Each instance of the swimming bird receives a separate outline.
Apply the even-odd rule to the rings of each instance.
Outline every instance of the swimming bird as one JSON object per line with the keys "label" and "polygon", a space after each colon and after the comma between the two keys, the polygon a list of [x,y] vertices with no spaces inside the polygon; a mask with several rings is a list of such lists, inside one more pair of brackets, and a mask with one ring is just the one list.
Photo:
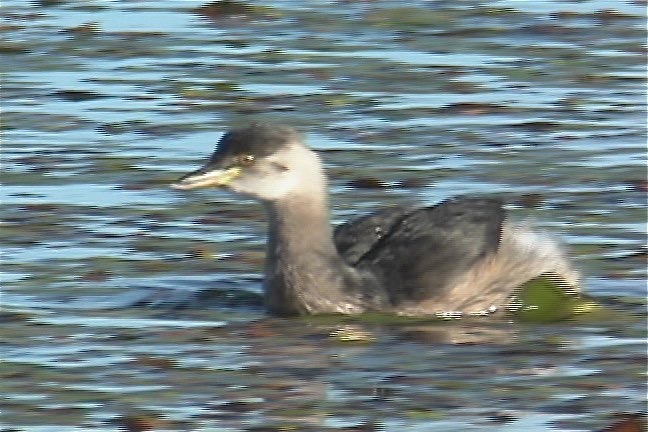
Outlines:
{"label": "swimming bird", "polygon": [[327,178],[318,154],[306,146],[303,136],[292,127],[270,123],[254,123],[225,133],[205,165],[179,179],[172,187],[178,189],[220,187],[257,200],[264,205],[268,219],[268,234],[264,284],[265,305],[271,314],[286,316],[335,313],[354,314],[375,311],[411,316],[454,314],[484,314],[504,310],[518,287],[535,277],[546,275],[557,278],[565,289],[578,292],[579,274],[572,266],[560,243],[550,235],[535,228],[529,222],[515,222],[507,216],[501,200],[495,198],[458,196],[429,207],[389,207],[332,229],[329,213]]}

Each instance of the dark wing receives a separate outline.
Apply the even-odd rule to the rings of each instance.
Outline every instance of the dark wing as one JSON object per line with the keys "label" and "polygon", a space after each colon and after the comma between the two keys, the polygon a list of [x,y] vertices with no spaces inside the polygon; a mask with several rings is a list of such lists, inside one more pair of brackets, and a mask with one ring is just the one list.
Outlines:
{"label": "dark wing", "polygon": [[360,259],[375,247],[378,242],[392,231],[394,227],[407,215],[414,209],[411,207],[404,207],[396,206],[394,207],[389,207],[337,226],[334,233],[334,242],[339,253],[348,264],[355,267]]}
{"label": "dark wing", "polygon": [[390,231],[381,237],[360,257],[356,260],[356,267],[368,270],[375,274],[385,286],[394,305],[407,300],[419,301],[430,298],[448,288],[457,277],[465,273],[478,261],[486,255],[497,250],[499,243],[501,228],[505,213],[500,199],[457,197],[431,207],[410,211],[393,220]]}

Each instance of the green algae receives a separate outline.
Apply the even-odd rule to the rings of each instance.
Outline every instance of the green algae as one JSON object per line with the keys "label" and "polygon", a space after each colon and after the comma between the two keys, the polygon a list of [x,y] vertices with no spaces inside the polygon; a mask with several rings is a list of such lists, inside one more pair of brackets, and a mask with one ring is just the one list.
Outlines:
{"label": "green algae", "polygon": [[562,281],[551,275],[536,277],[527,282],[517,290],[515,295],[513,313],[517,319],[523,322],[539,323],[554,322],[573,318],[579,315],[595,311],[599,308],[596,302],[581,295]]}

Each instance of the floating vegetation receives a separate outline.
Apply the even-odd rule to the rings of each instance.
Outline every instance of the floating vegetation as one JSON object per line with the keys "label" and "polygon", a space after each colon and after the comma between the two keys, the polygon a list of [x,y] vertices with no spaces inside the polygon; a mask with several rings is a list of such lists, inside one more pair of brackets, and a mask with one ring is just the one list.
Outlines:
{"label": "floating vegetation", "polygon": [[581,295],[563,282],[550,275],[546,275],[534,279],[525,283],[518,291],[510,303],[509,309],[520,321],[537,323],[546,322],[554,322],[574,318],[578,315],[592,312],[597,310],[601,307],[594,301]]}
{"label": "floating vegetation", "polygon": [[279,15],[278,11],[271,7],[258,5],[244,1],[232,0],[217,0],[198,7],[193,10],[193,12],[214,21],[221,20],[227,18],[244,18],[248,19],[255,18],[267,18]]}

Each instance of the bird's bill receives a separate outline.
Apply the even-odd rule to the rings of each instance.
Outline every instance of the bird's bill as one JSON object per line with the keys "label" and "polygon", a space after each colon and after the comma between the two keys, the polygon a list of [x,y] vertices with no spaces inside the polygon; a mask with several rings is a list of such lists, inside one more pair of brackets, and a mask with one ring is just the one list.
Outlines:
{"label": "bird's bill", "polygon": [[225,168],[226,169],[211,169],[204,167],[198,170],[184,176],[170,186],[175,189],[186,190],[198,188],[213,187],[223,187],[228,185],[241,174],[243,168],[236,166]]}

